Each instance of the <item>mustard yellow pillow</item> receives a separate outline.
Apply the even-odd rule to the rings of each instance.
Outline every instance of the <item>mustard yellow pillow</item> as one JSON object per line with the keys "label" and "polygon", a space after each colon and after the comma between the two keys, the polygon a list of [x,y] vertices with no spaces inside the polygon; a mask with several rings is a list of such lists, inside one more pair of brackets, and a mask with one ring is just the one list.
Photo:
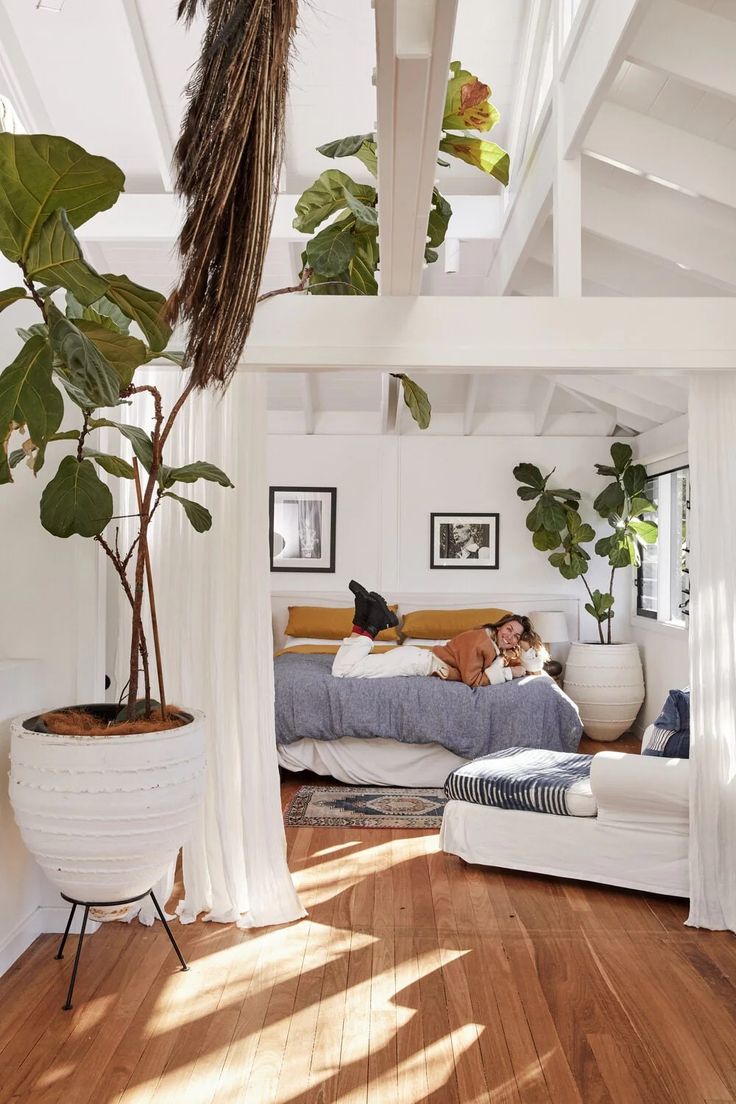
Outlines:
{"label": "mustard yellow pillow", "polygon": [[418,610],[405,614],[401,628],[403,636],[424,639],[448,639],[470,629],[477,628],[484,624],[496,622],[510,611],[494,608],[482,608],[480,609],[464,609]]}
{"label": "mustard yellow pillow", "polygon": [[[354,612],[353,607],[341,608],[318,606],[290,606],[288,622],[285,631],[285,636],[341,640],[350,635]],[[398,627],[384,630],[377,635],[376,640],[398,642],[400,638]],[[396,604],[389,607],[394,613],[399,608]]]}

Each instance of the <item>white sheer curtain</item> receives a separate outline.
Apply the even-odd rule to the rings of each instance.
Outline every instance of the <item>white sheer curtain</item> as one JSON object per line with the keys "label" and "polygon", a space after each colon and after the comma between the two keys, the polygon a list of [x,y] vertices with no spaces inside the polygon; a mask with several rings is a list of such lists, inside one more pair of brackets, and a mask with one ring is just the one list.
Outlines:
{"label": "white sheer curtain", "polygon": [[[191,842],[183,847],[184,897],[176,910],[185,924],[205,912],[204,919],[254,927],[291,921],[305,915],[287,867],[274,733],[272,637],[269,581],[265,377],[239,372],[224,396],[195,392],[179,415],[166,449],[169,466],[205,459],[223,469],[235,485],[234,491],[203,480],[173,488],[181,497],[190,497],[210,509],[214,520],[209,533],[196,533],[177,501],[164,500],[156,513],[150,545],[168,702],[201,708],[207,715],[208,785],[205,806]],[[181,373],[151,369],[145,376],[161,390],[166,413],[182,388]],[[129,644],[127,617],[119,640],[123,657]],[[141,909],[140,920],[150,923],[151,909]]]}
{"label": "white sheer curtain", "polygon": [[689,403],[689,450],[691,501],[690,524],[690,581],[691,754],[690,851],[691,903],[687,925],[736,931],[736,663],[736,372],[692,373]]}

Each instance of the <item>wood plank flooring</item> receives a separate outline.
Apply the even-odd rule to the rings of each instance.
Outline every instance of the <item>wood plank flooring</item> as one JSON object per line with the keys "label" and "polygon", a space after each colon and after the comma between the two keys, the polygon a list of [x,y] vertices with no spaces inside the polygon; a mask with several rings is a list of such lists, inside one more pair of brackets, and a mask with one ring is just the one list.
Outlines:
{"label": "wood plank flooring", "polygon": [[[61,1012],[71,961],[54,961],[57,937],[42,936],[0,981],[0,1104],[168,1104],[327,1104],[476,1104],[736,1104],[736,940],[732,935],[685,929],[686,903],[632,892],[475,867],[437,851],[437,835],[419,831],[288,828],[290,865],[310,917],[288,927],[251,932],[203,923],[175,929],[192,969],[181,974],[160,927],[105,925],[85,946],[73,1013]],[[305,779],[282,783],[284,802]]]}

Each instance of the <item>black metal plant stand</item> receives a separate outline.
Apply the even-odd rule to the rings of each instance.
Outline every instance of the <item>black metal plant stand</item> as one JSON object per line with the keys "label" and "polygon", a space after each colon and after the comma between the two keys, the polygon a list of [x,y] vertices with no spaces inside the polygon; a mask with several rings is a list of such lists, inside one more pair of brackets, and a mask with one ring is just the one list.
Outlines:
{"label": "black metal plant stand", "polygon": [[189,970],[157,899],[152,889],[128,899],[114,901],[94,902],[78,901],[61,892],[60,896],[72,906],[60,946],[55,958],[62,959],[65,945],[76,910],[78,906],[84,907],[84,911],[66,1002],[63,1006],[63,1010],[70,1010],[72,1006],[72,999],[84,936],[90,909],[95,908],[126,905],[134,903],[150,895],[159,917],[181,965],[182,972]]}

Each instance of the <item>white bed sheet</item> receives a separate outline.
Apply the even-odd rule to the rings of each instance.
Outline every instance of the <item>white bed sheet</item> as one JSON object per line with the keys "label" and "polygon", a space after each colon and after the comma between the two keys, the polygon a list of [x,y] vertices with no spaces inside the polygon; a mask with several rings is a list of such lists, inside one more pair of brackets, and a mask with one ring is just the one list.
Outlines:
{"label": "white bed sheet", "polygon": [[331,741],[305,739],[289,745],[279,745],[277,751],[280,765],[291,771],[309,770],[319,774],[328,775],[342,782],[353,784],[429,787],[441,787],[452,770],[469,761],[436,744],[408,744],[385,738],[366,739],[344,737]]}

